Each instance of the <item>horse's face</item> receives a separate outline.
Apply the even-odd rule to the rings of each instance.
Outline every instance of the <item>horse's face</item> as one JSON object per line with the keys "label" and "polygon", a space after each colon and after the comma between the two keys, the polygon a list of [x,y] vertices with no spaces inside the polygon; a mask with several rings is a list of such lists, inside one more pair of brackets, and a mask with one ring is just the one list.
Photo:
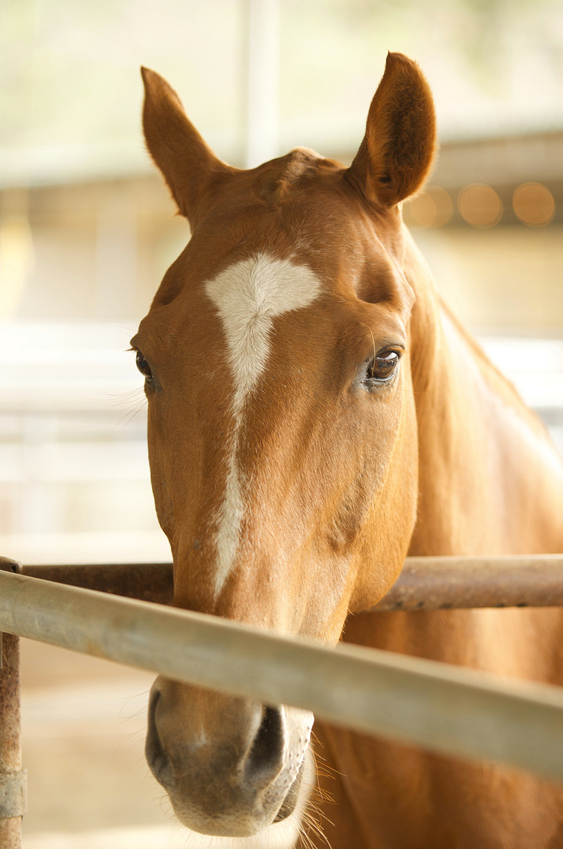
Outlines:
{"label": "horse's face", "polygon": [[[174,604],[290,634],[299,634],[333,643],[339,639],[347,613],[375,603],[395,581],[406,553],[415,518],[417,483],[416,427],[410,370],[409,323],[414,297],[402,270],[404,247],[397,203],[419,186],[431,162],[434,129],[430,94],[417,68],[405,58],[393,56],[371,107],[366,137],[350,170],[301,150],[249,172],[234,171],[216,160],[188,121],[174,93],[155,74],[145,73],[147,92],[144,117],[147,142],[182,211],[192,222],[192,239],[168,272],[133,343],[145,382],[149,406],[149,448],[152,483],[160,523],[170,539],[175,567]],[[260,706],[158,679],[151,697],[147,754],[152,770],[167,790],[180,820],[207,834],[251,835],[292,813],[313,718],[304,711]]]}
{"label": "horse's face", "polygon": [[149,404],[149,444],[153,487],[160,521],[171,542],[175,566],[175,604],[189,609],[209,612],[284,632],[337,642],[350,604],[356,609],[383,596],[401,567],[412,526],[416,488],[416,440],[408,348],[408,322],[413,298],[394,253],[385,248],[370,221],[363,218],[351,188],[335,199],[328,188],[303,190],[309,195],[274,209],[251,202],[243,215],[248,229],[231,240],[226,236],[235,218],[238,232],[241,212],[210,214],[167,276],[133,343],[150,369],[146,387]]}

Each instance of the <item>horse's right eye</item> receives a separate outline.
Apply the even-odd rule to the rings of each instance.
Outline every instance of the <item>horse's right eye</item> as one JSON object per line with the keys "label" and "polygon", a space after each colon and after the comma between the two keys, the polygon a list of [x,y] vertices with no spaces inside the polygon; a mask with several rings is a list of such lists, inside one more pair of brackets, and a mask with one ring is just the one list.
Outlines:
{"label": "horse's right eye", "polygon": [[148,363],[140,351],[137,351],[136,358],[136,364],[139,371],[148,381],[153,380],[153,376],[152,371]]}
{"label": "horse's right eye", "polygon": [[399,363],[400,356],[396,351],[391,350],[387,351],[381,351],[370,363],[367,370],[367,376],[368,380],[376,382],[384,382],[393,377]]}

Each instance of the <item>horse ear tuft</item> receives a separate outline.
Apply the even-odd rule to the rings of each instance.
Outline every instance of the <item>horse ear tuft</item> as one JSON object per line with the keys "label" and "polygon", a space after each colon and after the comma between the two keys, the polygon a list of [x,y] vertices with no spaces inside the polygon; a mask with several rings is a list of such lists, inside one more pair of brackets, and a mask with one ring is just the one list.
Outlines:
{"label": "horse ear tuft", "polygon": [[427,177],[434,159],[436,144],[436,125],[432,93],[418,65],[400,53],[389,53],[384,74],[371,104],[368,116],[365,136],[354,160],[347,173],[348,178],[370,202],[381,208],[389,208],[415,193]]}
{"label": "horse ear tuft", "polygon": [[217,179],[233,170],[218,159],[186,116],[180,98],[168,83],[157,73],[143,67],[141,71],[145,89],[145,97],[143,111],[143,129],[148,150],[165,179],[181,214],[187,218],[193,226],[207,191]]}

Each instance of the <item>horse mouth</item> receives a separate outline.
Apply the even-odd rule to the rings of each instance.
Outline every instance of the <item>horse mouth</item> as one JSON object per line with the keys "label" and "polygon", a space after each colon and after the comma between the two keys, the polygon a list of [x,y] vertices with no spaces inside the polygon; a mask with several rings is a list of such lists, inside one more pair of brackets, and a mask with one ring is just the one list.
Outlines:
{"label": "horse mouth", "polygon": [[293,814],[297,806],[300,794],[300,790],[305,768],[305,758],[304,758],[297,775],[286,794],[285,798],[277,814],[272,823],[278,823],[283,821]]}

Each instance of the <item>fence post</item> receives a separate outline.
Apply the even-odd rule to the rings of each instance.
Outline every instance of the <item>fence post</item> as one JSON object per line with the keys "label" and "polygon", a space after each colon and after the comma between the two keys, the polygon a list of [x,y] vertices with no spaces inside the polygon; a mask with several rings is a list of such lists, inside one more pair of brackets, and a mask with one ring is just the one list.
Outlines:
{"label": "fence post", "polygon": [[[19,638],[10,634],[0,633],[0,846],[4,849],[21,849],[21,820],[26,808],[26,773],[22,769],[20,693],[20,663]],[[19,564],[0,557],[0,569],[11,571],[20,571]]]}

